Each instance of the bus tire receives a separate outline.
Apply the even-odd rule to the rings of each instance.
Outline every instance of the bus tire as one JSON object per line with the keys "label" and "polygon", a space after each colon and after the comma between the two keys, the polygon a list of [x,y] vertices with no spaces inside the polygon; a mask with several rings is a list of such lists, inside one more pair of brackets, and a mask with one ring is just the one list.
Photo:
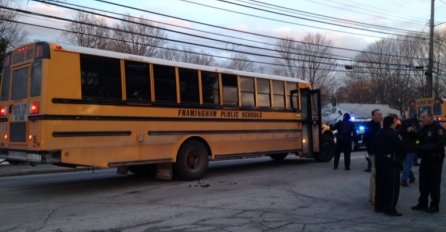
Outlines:
{"label": "bus tire", "polygon": [[271,154],[269,155],[272,160],[273,158],[273,160],[278,162],[282,161],[287,157],[288,153],[280,153],[276,154]]}
{"label": "bus tire", "polygon": [[209,153],[207,148],[202,142],[195,140],[189,140],[182,145],[178,153],[176,162],[174,166],[174,170],[179,178],[185,180],[194,180],[199,179],[203,176],[206,171],[208,167],[209,159]]}
{"label": "bus tire", "polygon": [[334,156],[335,148],[335,144],[333,136],[329,134],[325,134],[325,132],[321,137],[321,141],[320,152],[316,154],[315,155],[315,160],[321,162],[327,162],[331,160]]}

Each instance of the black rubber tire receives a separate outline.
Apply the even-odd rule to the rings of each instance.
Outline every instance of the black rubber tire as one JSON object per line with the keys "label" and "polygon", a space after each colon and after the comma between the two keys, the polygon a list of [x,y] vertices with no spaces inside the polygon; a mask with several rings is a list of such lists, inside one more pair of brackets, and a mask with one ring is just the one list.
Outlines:
{"label": "black rubber tire", "polygon": [[209,159],[209,152],[206,146],[202,142],[195,140],[189,140],[182,145],[178,153],[176,163],[174,164],[174,168],[175,172],[180,179],[187,180],[195,180],[199,179],[203,177],[208,167]]}
{"label": "black rubber tire", "polygon": [[273,160],[278,162],[282,161],[287,157],[288,153],[280,153],[276,154],[273,154],[269,155],[272,160],[273,158]]}
{"label": "black rubber tire", "polygon": [[321,137],[321,139],[320,152],[316,154],[315,155],[314,157],[316,161],[322,162],[326,162],[330,161],[334,157],[335,147],[334,137],[332,135],[328,134],[323,134]]}

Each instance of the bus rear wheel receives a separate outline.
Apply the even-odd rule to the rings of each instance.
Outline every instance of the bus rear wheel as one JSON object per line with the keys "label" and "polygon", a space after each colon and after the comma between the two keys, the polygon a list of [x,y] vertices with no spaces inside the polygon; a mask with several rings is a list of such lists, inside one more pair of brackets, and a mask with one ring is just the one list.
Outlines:
{"label": "bus rear wheel", "polygon": [[174,169],[179,178],[185,180],[194,180],[199,179],[203,176],[206,171],[208,167],[209,157],[209,153],[207,147],[203,143],[196,140],[191,140],[184,143],[181,147],[178,154],[176,162],[174,166]]}
{"label": "bus rear wheel", "polygon": [[272,159],[275,161],[282,161],[287,157],[288,153],[280,153],[278,154],[271,154],[269,155],[271,158]]}

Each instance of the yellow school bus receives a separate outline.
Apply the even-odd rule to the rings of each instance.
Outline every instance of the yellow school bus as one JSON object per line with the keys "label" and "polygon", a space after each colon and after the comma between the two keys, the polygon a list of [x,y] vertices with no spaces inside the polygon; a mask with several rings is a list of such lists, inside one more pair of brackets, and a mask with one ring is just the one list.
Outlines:
{"label": "yellow school bus", "polygon": [[446,103],[444,99],[438,98],[419,98],[421,99],[416,99],[411,105],[409,108],[409,116],[411,116],[415,114],[418,115],[423,111],[427,111],[431,113],[434,117],[434,119],[440,122],[446,122],[445,120],[446,116]]}
{"label": "yellow school bus", "polygon": [[320,90],[311,90],[309,83],[298,79],[169,61],[160,59],[45,42],[37,42],[22,46],[6,54],[3,64],[0,98],[0,158],[13,161],[24,161],[32,163],[47,163],[66,166],[85,166],[95,168],[116,167],[136,173],[141,172],[154,165],[173,168],[180,178],[190,180],[201,178],[207,169],[209,161],[239,157],[268,155],[277,160],[283,160],[290,152],[305,157],[313,157],[320,161],[330,161],[333,155],[332,142],[321,130],[320,103]]}

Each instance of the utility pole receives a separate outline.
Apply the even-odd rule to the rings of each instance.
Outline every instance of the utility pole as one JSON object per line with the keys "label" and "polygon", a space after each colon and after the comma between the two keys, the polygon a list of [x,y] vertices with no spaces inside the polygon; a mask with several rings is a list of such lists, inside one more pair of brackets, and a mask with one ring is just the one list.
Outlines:
{"label": "utility pole", "polygon": [[433,61],[434,57],[433,53],[434,39],[434,24],[435,0],[431,0],[431,14],[430,23],[429,52],[428,57],[429,55],[428,61],[428,65],[426,73],[426,97],[433,97]]}

